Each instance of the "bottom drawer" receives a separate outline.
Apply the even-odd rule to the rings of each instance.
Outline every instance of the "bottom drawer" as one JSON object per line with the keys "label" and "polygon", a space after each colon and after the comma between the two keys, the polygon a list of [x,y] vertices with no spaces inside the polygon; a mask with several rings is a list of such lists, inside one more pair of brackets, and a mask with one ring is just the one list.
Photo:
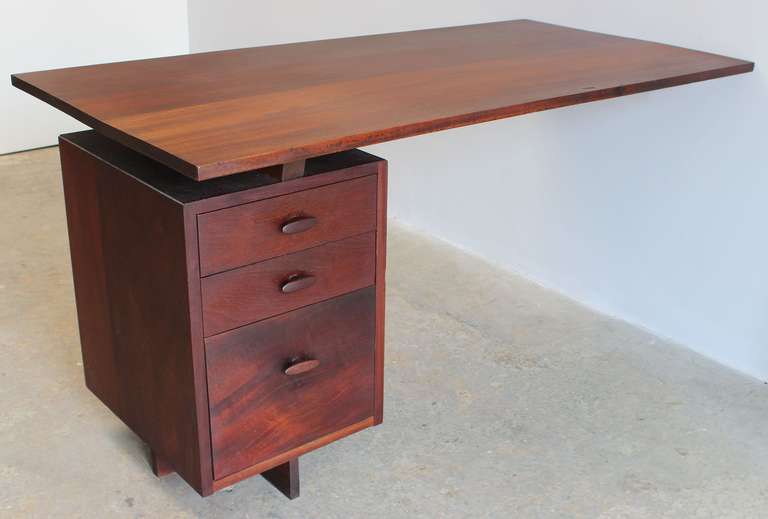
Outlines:
{"label": "bottom drawer", "polygon": [[214,478],[218,479],[371,417],[374,412],[374,369],[375,287],[370,287],[205,339],[213,457]]}

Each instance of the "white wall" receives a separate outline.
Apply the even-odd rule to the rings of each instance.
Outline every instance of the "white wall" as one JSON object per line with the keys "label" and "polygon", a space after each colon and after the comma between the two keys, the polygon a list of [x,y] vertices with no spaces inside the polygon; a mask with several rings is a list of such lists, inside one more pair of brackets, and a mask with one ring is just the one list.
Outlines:
{"label": "white wall", "polygon": [[768,4],[761,1],[648,0],[641,2],[543,0],[448,2],[441,0],[369,2],[346,0],[274,0],[255,3],[245,0],[190,0],[190,49],[197,51],[518,18],[527,18],[670,43],[755,60],[759,66],[753,74],[537,114],[370,147],[390,161],[390,211],[393,216],[553,288],[592,307],[643,326],[745,372],[768,380],[768,156],[768,82],[764,71],[768,66]]}
{"label": "white wall", "polygon": [[135,0],[128,2],[96,0],[32,0],[3,2],[0,26],[0,77],[4,78],[0,85],[0,153],[4,153],[55,144],[60,133],[83,128],[78,122],[53,108],[10,85],[10,74],[38,70],[185,53],[188,51],[187,0]]}

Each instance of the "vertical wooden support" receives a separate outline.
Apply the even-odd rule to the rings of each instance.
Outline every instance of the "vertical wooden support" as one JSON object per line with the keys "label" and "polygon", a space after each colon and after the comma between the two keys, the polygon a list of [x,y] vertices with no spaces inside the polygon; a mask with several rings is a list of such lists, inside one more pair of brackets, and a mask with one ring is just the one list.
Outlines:
{"label": "vertical wooden support", "polygon": [[299,497],[300,492],[299,479],[299,457],[292,459],[261,474],[266,479],[276,488],[291,500]]}
{"label": "vertical wooden support", "polygon": [[301,178],[305,175],[306,160],[300,160],[263,169],[262,171],[280,182]]}
{"label": "vertical wooden support", "polygon": [[171,465],[164,459],[156,454],[155,451],[150,449],[150,461],[152,470],[156,477],[163,477],[172,473],[175,472]]}
{"label": "vertical wooden support", "polygon": [[287,163],[282,166],[282,181],[303,177],[305,170],[306,160],[294,161],[296,162]]}
{"label": "vertical wooden support", "polygon": [[374,425],[381,424],[383,420],[384,390],[384,377],[385,309],[386,247],[387,212],[387,197],[388,163],[382,160],[378,165],[377,212],[376,276],[376,326],[374,372],[375,382],[374,405]]}

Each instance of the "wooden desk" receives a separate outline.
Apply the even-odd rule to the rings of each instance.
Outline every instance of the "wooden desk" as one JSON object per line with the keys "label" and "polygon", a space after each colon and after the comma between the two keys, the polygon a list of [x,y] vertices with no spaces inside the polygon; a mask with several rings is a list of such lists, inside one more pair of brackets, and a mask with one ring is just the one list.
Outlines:
{"label": "wooden desk", "polygon": [[298,456],[382,420],[387,163],[354,147],[511,116],[753,71],[750,62],[659,44],[522,20],[246,49],[12,75],[13,84],[91,126],[94,130],[60,137],[61,157],[86,385],[151,447],[155,473],[177,472],[203,496],[259,472],[290,497],[298,496]]}

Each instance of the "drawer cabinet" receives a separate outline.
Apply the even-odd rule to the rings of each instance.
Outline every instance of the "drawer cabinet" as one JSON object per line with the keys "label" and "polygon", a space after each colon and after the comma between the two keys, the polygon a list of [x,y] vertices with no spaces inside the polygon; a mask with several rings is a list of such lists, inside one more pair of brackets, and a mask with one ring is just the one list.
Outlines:
{"label": "drawer cabinet", "polygon": [[268,169],[202,182],[193,181],[90,130],[60,137],[62,168],[86,386],[149,446],[156,474],[176,472],[203,496],[259,473],[292,497],[297,494],[298,456],[382,421],[385,244],[386,240],[386,161],[355,149],[306,161],[304,177],[280,182]]}

